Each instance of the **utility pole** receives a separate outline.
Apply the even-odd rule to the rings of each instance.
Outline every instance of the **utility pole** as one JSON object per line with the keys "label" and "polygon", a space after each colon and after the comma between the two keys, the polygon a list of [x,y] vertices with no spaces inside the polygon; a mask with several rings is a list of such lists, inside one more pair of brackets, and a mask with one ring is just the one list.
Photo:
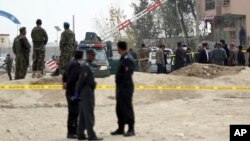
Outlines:
{"label": "utility pole", "polygon": [[75,15],[73,15],[73,31],[75,34]]}
{"label": "utility pole", "polygon": [[[59,40],[58,42],[59,38],[58,40],[58,34],[61,30],[59,26],[54,26],[54,27],[56,31],[57,36],[56,43],[58,47],[59,45]],[[54,48],[54,56],[55,54],[55,46]]]}

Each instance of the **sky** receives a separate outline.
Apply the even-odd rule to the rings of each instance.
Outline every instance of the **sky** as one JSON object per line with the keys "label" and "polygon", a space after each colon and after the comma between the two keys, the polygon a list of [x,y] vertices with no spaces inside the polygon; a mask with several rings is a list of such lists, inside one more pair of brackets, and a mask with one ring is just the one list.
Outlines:
{"label": "sky", "polygon": [[[46,30],[49,37],[49,42],[55,42],[57,39],[57,34],[56,30],[53,26],[59,26],[63,31],[63,22],[68,21],[71,25],[72,30],[72,18],[75,14],[75,32],[77,41],[83,40],[87,31],[91,31],[98,32],[97,28],[95,23],[96,19],[100,19],[108,17],[108,13],[110,5],[112,4],[117,6],[124,10],[124,12],[127,16],[129,18],[133,16],[133,10],[130,5],[133,0],[0,0],[0,10],[7,12],[13,15],[21,22],[21,26],[25,26],[27,29],[27,37],[31,42],[30,33],[35,24],[37,19],[42,19],[43,23],[42,27]],[[17,34],[17,26],[8,19],[4,17],[0,17],[0,34],[10,34],[11,43]],[[60,32],[59,35],[60,38]]]}

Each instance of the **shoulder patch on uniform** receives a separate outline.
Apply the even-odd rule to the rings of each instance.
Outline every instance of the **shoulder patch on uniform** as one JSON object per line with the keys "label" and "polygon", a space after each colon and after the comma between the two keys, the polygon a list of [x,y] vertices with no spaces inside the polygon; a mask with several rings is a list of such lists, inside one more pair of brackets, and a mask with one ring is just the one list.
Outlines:
{"label": "shoulder patch on uniform", "polygon": [[126,55],[125,54],[124,59],[128,59],[129,57],[130,56]]}

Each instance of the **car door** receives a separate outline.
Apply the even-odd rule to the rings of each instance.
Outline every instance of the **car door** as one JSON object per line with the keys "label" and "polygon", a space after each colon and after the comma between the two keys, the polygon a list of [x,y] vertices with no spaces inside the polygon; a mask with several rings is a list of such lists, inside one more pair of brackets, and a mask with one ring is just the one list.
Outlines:
{"label": "car door", "polygon": [[109,58],[110,69],[110,73],[112,74],[116,74],[117,70],[119,64],[120,56],[118,52],[119,51],[113,51],[113,57]]}

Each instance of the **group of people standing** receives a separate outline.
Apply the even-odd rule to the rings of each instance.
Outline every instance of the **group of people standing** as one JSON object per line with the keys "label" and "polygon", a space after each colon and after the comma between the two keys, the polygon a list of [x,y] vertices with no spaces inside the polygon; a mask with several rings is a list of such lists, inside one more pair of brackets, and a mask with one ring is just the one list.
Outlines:
{"label": "group of people standing", "polygon": [[[19,31],[21,33],[14,39],[13,48],[13,52],[15,55],[15,80],[22,79],[26,77],[28,66],[29,68],[29,60],[31,48],[31,46],[26,36],[27,32],[26,28],[25,27],[21,27]],[[45,49],[45,45],[46,45],[48,41],[48,37],[46,31],[41,27],[42,23],[42,22],[39,18],[36,22],[37,27],[34,27],[31,33],[31,36],[33,44],[33,54],[32,77],[35,78],[35,77],[40,78],[43,76],[42,74],[44,67]]]}
{"label": "group of people standing", "polygon": [[[48,41],[48,36],[45,29],[42,28],[42,21],[43,20],[39,19],[36,22],[36,27],[33,28],[31,34],[32,41],[33,45],[33,54],[32,58],[33,62],[32,67],[32,78],[39,78],[43,77],[43,72],[45,68],[45,61],[44,63],[45,56],[45,47]],[[30,63],[29,60],[30,56],[31,46],[26,36],[27,32],[26,28],[21,26],[20,30],[20,34],[14,39],[13,48],[13,52],[15,56],[15,80],[22,79],[26,78],[27,71]],[[64,25],[64,30],[61,35],[60,44],[60,52],[59,65],[58,70],[57,68],[58,74],[63,74],[66,63],[69,62],[73,55],[73,53],[75,49],[75,36],[74,32],[69,29],[70,25],[68,22],[64,22],[63,27]]]}
{"label": "group of people standing", "polygon": [[[77,138],[79,140],[101,140],[103,139],[98,137],[93,129],[95,122],[94,114],[95,100],[95,91],[96,85],[94,72],[92,68],[92,63],[95,59],[95,51],[89,48],[86,52],[86,60],[87,61],[83,62],[83,52],[76,50],[74,54],[74,59],[67,64],[63,76],[63,86],[66,91],[66,97],[68,104],[68,120],[67,125],[68,129],[67,138],[73,139]],[[111,135],[123,135],[127,137],[135,135],[134,126],[135,121],[133,108],[132,101],[134,89],[134,85],[132,77],[135,67],[134,61],[132,56],[128,53],[127,48],[127,43],[122,41],[117,43],[118,51],[121,56],[119,63],[118,68],[115,79],[116,87],[116,112],[118,120],[118,129],[111,133]],[[127,123],[129,128],[126,134],[124,130]],[[87,137],[84,133],[85,129],[87,132]]]}
{"label": "group of people standing", "polygon": [[[192,62],[190,57],[191,53],[190,49],[188,47],[186,51],[185,49],[183,48],[187,46],[186,45],[182,45],[182,43],[180,42],[177,43],[177,48],[174,53],[174,59],[172,57],[172,61],[174,60],[174,70],[177,70],[184,67]],[[168,64],[167,59],[169,57],[167,53],[167,52],[164,51],[165,47],[165,45],[160,45],[158,50],[156,52],[156,59],[157,69],[157,73],[166,73],[166,65]]]}
{"label": "group of people standing", "polygon": [[[239,45],[241,46],[236,47],[235,44],[230,44],[229,48],[223,39],[219,41],[221,42],[216,43],[213,50],[209,50],[209,44],[205,42],[202,44],[202,48],[199,51],[197,55],[193,56],[193,55],[190,48],[185,48],[187,49],[183,48],[187,47],[180,42],[177,43],[177,48],[174,54],[174,70],[177,70],[186,66],[196,61],[199,63],[206,64],[214,64],[224,66],[245,66],[246,64],[245,56],[243,52],[243,46]],[[167,57],[165,53],[164,55],[164,50],[165,46],[164,45],[160,45],[158,50],[156,51],[156,55],[157,73],[163,73],[166,68],[167,61],[166,59]],[[246,51],[250,53],[250,48]],[[249,58],[249,63],[250,61],[250,56]]]}
{"label": "group of people standing", "polygon": [[[208,43],[204,42],[202,45],[202,49],[199,52],[198,62],[201,63],[206,64],[210,64],[208,63],[224,66],[245,66],[246,64],[245,56],[242,50],[243,50],[243,46],[239,45],[241,46],[236,47],[233,43],[228,47],[224,40],[219,41],[221,42],[216,43],[213,50],[209,51],[209,47]],[[249,51],[250,53],[250,48]]]}

